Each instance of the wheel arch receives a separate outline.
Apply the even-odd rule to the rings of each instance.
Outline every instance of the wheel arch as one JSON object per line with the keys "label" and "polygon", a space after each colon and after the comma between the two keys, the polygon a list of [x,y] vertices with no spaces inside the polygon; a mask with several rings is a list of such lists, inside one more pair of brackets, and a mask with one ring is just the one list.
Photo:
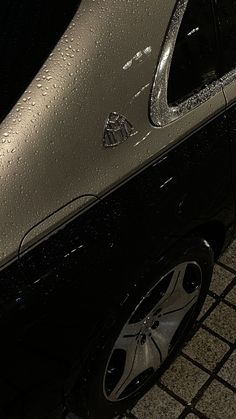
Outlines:
{"label": "wheel arch", "polygon": [[225,245],[227,238],[227,230],[223,222],[216,220],[205,223],[195,228],[191,233],[191,235],[198,236],[199,236],[207,240],[213,250],[215,260],[217,260],[225,246]]}

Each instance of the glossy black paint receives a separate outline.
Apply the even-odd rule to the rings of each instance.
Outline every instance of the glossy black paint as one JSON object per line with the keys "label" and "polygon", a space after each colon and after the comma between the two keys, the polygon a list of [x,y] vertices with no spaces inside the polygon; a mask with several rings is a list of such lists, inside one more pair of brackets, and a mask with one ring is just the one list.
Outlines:
{"label": "glossy black paint", "polygon": [[227,113],[228,129],[228,133],[229,137],[231,154],[232,170],[232,181],[234,193],[234,196],[236,196],[236,103],[234,103],[228,108]]}
{"label": "glossy black paint", "polygon": [[168,248],[185,235],[201,234],[221,245],[234,221],[234,195],[232,191],[229,143],[226,116],[222,113],[167,153],[156,160],[107,196],[101,197],[97,203],[25,254],[21,254],[20,259],[1,272],[0,293],[1,322],[3,341],[0,365],[2,376],[12,389],[6,396],[1,395],[1,403],[5,410],[5,417],[15,417],[9,411],[9,396],[15,399],[14,406],[20,404],[23,418],[42,418],[62,402],[64,389],[69,390],[71,383],[67,378],[73,377],[73,364],[79,365],[89,348],[94,345],[94,341],[109,313],[114,312],[132,290],[148,260],[163,257]]}

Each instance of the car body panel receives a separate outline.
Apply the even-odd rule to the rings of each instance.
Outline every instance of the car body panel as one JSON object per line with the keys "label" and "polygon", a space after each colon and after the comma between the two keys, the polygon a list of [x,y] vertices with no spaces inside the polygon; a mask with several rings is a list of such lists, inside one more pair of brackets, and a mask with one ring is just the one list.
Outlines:
{"label": "car body panel", "polygon": [[[100,328],[100,322],[122,305],[149,262],[164,257],[166,251],[185,236],[194,232],[199,234],[204,225],[220,226],[225,238],[235,220],[235,201],[231,180],[231,160],[227,127],[225,94],[221,87],[212,97],[175,121],[164,126],[155,126],[150,120],[150,98],[157,65],[168,25],[176,2],[171,0],[123,2],[83,0],[73,21],[49,58],[18,103],[0,126],[0,172],[2,187],[0,260],[2,266],[0,288],[0,318],[5,354],[9,353],[10,369],[5,357],[1,357],[0,364],[3,377],[24,396],[23,404],[26,418],[39,418],[43,409],[46,413],[61,400],[63,391],[67,395],[77,377],[81,362],[93,345]],[[134,127],[134,135],[117,147],[107,148],[103,146],[104,125],[108,115],[114,111],[125,116]],[[38,366],[31,374],[34,363]],[[156,25],[161,13],[161,23]]]}
{"label": "car body panel", "polygon": [[[92,205],[89,209],[30,250],[23,253],[20,259],[20,268],[24,273],[22,286],[17,290],[14,282],[13,293],[4,308],[7,332],[17,342],[14,359],[19,361],[14,369],[16,376],[2,365],[2,369],[11,383],[25,391],[29,389],[34,401],[36,411],[38,390],[44,377],[44,387],[54,391],[70,376],[71,366],[84,358],[93,345],[92,337],[101,330],[99,324],[104,319],[126,299],[128,292],[132,292],[135,282],[145,267],[146,261],[161,258],[168,248],[190,231],[214,220],[222,224],[226,231],[234,218],[233,196],[230,181],[230,158],[226,126],[226,119],[223,113],[171,151],[162,159],[158,159],[137,175],[105,197]],[[41,375],[43,367],[36,371],[33,378],[29,379],[29,372],[19,381],[19,371],[30,371],[29,359],[34,359],[35,353],[42,358],[40,362],[51,372],[49,377]],[[76,375],[72,374],[72,379],[66,385],[66,393],[72,388]],[[47,398],[42,396],[38,403],[51,405]],[[21,353],[25,353],[24,348],[30,348],[27,353],[27,359],[23,361]],[[211,188],[215,182],[218,188]],[[26,403],[31,405],[29,397]]]}
{"label": "car body panel", "polygon": [[[155,70],[166,29],[175,5],[175,1],[166,1],[164,8],[162,3],[138,2],[134,13],[133,4],[127,3],[124,14],[123,5],[115,1],[112,8],[110,3],[101,2],[83,1],[70,26],[50,57],[18,103],[0,126],[1,154],[2,204],[0,208],[1,226],[1,243],[0,256],[2,265],[16,256],[22,239],[35,226],[47,217],[79,196],[86,194],[101,196],[136,172],[173,144],[180,140],[201,123],[222,109],[225,104],[224,94],[220,92],[207,102],[200,105],[195,111],[176,121],[174,131],[171,124],[162,128],[154,127],[150,122],[148,114],[149,98]],[[125,115],[134,127],[136,134],[120,146],[106,150],[102,145],[103,132],[105,120],[112,110]],[[155,27],[154,31],[139,31],[139,24],[141,15],[144,27]],[[158,18],[160,7],[162,11],[162,25],[157,27],[154,23]],[[129,43],[127,48],[127,34],[125,30],[130,22]],[[24,242],[25,248],[33,241],[32,237],[28,245],[26,236]],[[51,227],[44,223],[45,232]],[[35,243],[39,238],[35,229]],[[77,208],[84,209],[82,201],[77,201],[82,205]],[[97,44],[98,33],[101,35]],[[114,79],[120,83],[113,83]]]}
{"label": "car body panel", "polygon": [[224,92],[226,99],[228,107],[227,111],[228,127],[228,131],[231,149],[231,154],[232,174],[232,182],[234,189],[234,194],[236,197],[236,141],[236,137],[235,133],[236,127],[236,88],[235,71],[232,71],[224,80]]}
{"label": "car body panel", "polygon": [[[70,26],[41,70],[13,110],[2,123],[0,128],[1,148],[1,178],[2,182],[1,231],[2,248],[0,252],[2,263],[7,261],[16,254],[21,239],[31,228],[46,217],[78,196],[85,194],[97,194],[105,190],[142,164],[151,152],[141,158],[141,151],[132,146],[151,129],[147,112],[148,90],[136,100],[131,100],[142,87],[151,82],[166,25],[170,17],[175,2],[167,0],[163,11],[163,26],[157,28],[157,32],[139,31],[139,18],[145,19],[147,27],[153,25],[158,15],[158,5],[154,8],[156,12],[153,16],[153,4],[148,14],[149,2],[137,2],[136,19],[132,3],[127,3],[124,14],[124,4],[117,2],[94,2],[90,1],[82,1],[79,9]],[[110,111],[118,111],[125,114],[132,122],[135,118],[139,122],[137,139],[134,137],[131,145],[123,145],[133,152],[125,162],[123,158],[124,150],[117,149],[112,152],[103,148],[102,141],[105,121]],[[138,52],[144,50],[151,45],[152,49],[142,60],[135,61],[130,69],[126,71],[122,67]],[[131,21],[128,47],[126,28]],[[141,111],[144,117],[141,123],[139,116]],[[120,82],[114,84],[114,78]]]}

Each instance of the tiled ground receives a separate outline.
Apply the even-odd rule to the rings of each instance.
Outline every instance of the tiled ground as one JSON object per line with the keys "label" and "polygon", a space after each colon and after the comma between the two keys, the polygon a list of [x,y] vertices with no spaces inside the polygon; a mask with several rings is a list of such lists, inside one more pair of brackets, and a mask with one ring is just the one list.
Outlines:
{"label": "tiled ground", "polygon": [[235,241],[215,266],[213,278],[209,293],[197,323],[195,333],[190,342],[186,344],[179,356],[154,387],[143,397],[132,411],[127,415],[126,419],[180,419],[184,418],[191,419],[203,418],[214,419],[236,419],[236,243]]}

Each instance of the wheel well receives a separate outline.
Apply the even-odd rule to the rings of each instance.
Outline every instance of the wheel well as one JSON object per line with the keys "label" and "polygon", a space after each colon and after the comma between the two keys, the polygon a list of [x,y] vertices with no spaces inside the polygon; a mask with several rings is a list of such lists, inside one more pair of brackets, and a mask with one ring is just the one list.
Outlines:
{"label": "wheel well", "polygon": [[214,252],[215,260],[219,257],[224,245],[226,236],[226,231],[225,226],[220,222],[218,221],[214,221],[209,223],[202,225],[194,230],[192,234],[200,236],[199,235],[208,241],[212,248]]}

